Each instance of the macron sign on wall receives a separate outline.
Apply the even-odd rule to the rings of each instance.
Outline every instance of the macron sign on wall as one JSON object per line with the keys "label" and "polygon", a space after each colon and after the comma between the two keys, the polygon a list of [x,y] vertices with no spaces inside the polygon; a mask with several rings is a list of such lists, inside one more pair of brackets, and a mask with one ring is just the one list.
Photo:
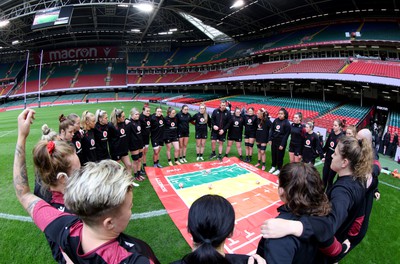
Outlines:
{"label": "macron sign on wall", "polygon": [[[108,58],[113,58],[117,57],[117,48],[113,47],[87,47],[83,48],[73,48],[50,51],[43,52],[43,63],[53,62],[67,60],[80,60],[85,59]],[[36,63],[40,63],[40,53],[36,53],[34,58]]]}

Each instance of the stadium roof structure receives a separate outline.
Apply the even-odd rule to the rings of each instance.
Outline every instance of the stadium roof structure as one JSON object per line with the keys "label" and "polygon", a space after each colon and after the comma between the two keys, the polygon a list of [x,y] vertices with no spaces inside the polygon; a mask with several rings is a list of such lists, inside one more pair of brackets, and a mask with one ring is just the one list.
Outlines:
{"label": "stadium roof structure", "polygon": [[[0,52],[24,50],[47,50],[70,47],[77,47],[101,45],[123,46],[132,51],[152,48],[157,51],[176,46],[195,44],[201,45],[225,41],[237,41],[271,35],[286,28],[300,27],[307,24],[316,24],[326,21],[353,19],[361,19],[365,17],[395,19],[399,17],[400,0],[292,0],[288,1],[276,0],[243,0],[243,6],[233,7],[236,0],[55,0],[5,0],[0,2]],[[73,6],[73,10],[70,24],[57,27],[50,27],[38,30],[30,29],[37,11],[61,6]],[[193,17],[208,26],[207,30],[201,27],[194,26],[186,17]],[[207,33],[208,29],[220,31],[221,35],[214,38]],[[143,10],[140,5],[150,6],[149,10]]]}

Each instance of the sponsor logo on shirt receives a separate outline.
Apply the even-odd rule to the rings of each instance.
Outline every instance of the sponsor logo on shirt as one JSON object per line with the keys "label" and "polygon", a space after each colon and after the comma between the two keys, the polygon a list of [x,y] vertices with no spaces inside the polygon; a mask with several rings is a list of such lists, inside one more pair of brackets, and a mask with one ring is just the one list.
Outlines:
{"label": "sponsor logo on shirt", "polygon": [[206,120],[204,118],[200,118],[200,122],[204,122]]}
{"label": "sponsor logo on shirt", "polygon": [[141,126],[137,126],[137,130],[140,131],[141,131]]}
{"label": "sponsor logo on shirt", "polygon": [[252,120],[250,119],[248,119],[248,123],[251,124],[252,122]]}
{"label": "sponsor logo on shirt", "polygon": [[163,124],[163,120],[159,120],[159,124],[162,125]]}
{"label": "sponsor logo on shirt", "polygon": [[150,126],[151,125],[150,121],[148,121],[146,122],[147,126]]}
{"label": "sponsor logo on shirt", "polygon": [[276,128],[278,131],[280,129],[280,125],[277,125]]}
{"label": "sponsor logo on shirt", "polygon": [[81,143],[78,141],[76,141],[75,144],[77,149],[81,149]]}
{"label": "sponsor logo on shirt", "polygon": [[108,133],[106,132],[108,131],[103,131],[103,137],[106,138]]}
{"label": "sponsor logo on shirt", "polygon": [[171,122],[171,127],[174,127],[175,125],[175,123],[173,122]]}
{"label": "sponsor logo on shirt", "polygon": [[333,148],[335,144],[332,140],[330,143],[330,147]]}
{"label": "sponsor logo on shirt", "polygon": [[127,246],[132,248],[134,245],[133,243],[130,243],[126,241],[123,242],[127,245]]}
{"label": "sponsor logo on shirt", "polygon": [[235,121],[234,124],[236,126],[238,126],[239,122],[237,121]]}
{"label": "sponsor logo on shirt", "polygon": [[307,139],[306,141],[306,145],[310,145],[311,141],[310,143],[310,140]]}
{"label": "sponsor logo on shirt", "polygon": [[94,147],[95,143],[94,138],[93,140],[92,138],[90,142],[92,147],[93,145]]}
{"label": "sponsor logo on shirt", "polygon": [[125,130],[122,128],[121,127],[120,132],[122,135],[125,134]]}

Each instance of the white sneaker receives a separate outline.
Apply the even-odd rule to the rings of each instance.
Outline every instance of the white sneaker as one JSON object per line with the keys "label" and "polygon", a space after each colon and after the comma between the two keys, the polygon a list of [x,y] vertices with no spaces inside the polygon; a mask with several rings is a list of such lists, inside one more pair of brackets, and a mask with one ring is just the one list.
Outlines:
{"label": "white sneaker", "polygon": [[130,183],[135,187],[141,186],[140,185],[134,182]]}
{"label": "white sneaker", "polygon": [[280,170],[279,169],[277,170],[272,174],[275,175],[279,175],[280,174]]}
{"label": "white sneaker", "polygon": [[172,161],[169,161],[168,164],[169,166],[173,166],[173,165]]}
{"label": "white sneaker", "polygon": [[197,157],[196,160],[199,161],[200,159],[200,157]]}
{"label": "white sneaker", "polygon": [[181,158],[177,160],[181,163],[184,163],[183,159]]}
{"label": "white sneaker", "polygon": [[187,161],[186,158],[182,158],[182,161],[185,163],[189,162]]}
{"label": "white sneaker", "polygon": [[274,172],[276,168],[274,167],[272,167],[269,171],[269,173],[273,173]]}
{"label": "white sneaker", "polygon": [[200,156],[200,160],[203,161],[204,161],[204,160],[203,156]]}

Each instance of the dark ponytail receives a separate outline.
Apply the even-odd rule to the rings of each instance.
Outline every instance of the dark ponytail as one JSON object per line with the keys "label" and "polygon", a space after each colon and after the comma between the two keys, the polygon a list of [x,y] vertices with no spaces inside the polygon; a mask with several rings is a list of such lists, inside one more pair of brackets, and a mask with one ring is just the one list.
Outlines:
{"label": "dark ponytail", "polygon": [[221,254],[216,250],[228,237],[232,235],[234,227],[235,214],[232,206],[229,201],[222,197],[217,195],[206,195],[196,200],[192,205],[189,211],[188,222],[188,232],[192,235],[194,243],[197,248],[183,258],[184,262],[192,264],[215,263],[229,263],[229,261]]}

